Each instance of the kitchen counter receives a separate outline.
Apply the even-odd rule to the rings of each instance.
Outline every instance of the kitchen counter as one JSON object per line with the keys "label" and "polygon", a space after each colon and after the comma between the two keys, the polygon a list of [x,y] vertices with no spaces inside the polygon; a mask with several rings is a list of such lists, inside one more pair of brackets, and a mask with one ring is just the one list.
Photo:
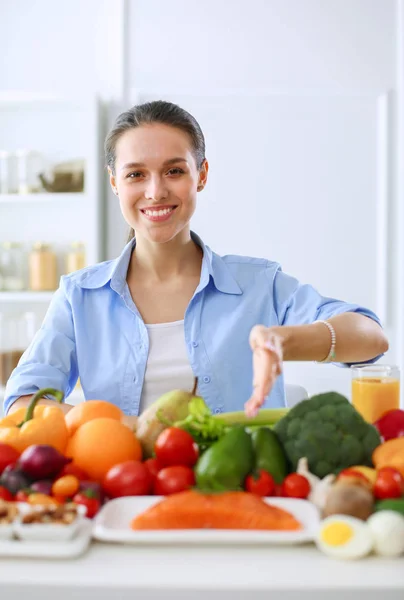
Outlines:
{"label": "kitchen counter", "polygon": [[366,596],[366,600],[404,600],[404,558],[386,559],[375,557],[349,562],[335,561],[321,554],[312,546],[258,548],[176,547],[139,547],[94,543],[84,556],[72,560],[0,559],[0,583],[1,597],[5,599],[55,600],[217,600],[262,600],[358,600]]}

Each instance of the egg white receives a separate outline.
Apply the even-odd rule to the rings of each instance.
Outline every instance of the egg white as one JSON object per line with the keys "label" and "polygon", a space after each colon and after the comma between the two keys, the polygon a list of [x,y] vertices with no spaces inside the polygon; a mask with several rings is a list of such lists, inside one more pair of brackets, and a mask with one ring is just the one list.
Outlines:
{"label": "egg white", "polygon": [[[333,515],[324,519],[321,523],[315,540],[317,547],[325,554],[331,557],[339,559],[357,559],[367,555],[373,550],[373,538],[370,529],[365,522],[357,518],[340,514],[342,515]],[[334,545],[324,540],[322,536],[326,529],[333,524],[347,525],[351,531],[351,537],[346,541],[338,545]]]}
{"label": "egg white", "polygon": [[396,557],[404,554],[404,517],[396,512],[387,510],[374,513],[368,520],[367,523],[373,537],[374,549],[377,554],[387,557]]}

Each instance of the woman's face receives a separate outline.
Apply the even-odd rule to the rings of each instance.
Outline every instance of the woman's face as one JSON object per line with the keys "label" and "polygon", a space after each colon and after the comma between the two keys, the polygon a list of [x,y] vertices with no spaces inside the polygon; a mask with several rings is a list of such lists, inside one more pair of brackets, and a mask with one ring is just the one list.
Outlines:
{"label": "woman's face", "polygon": [[117,193],[124,218],[135,231],[136,235],[157,243],[169,242],[182,231],[189,231],[189,222],[195,210],[197,191],[201,191],[206,183],[208,168],[207,161],[198,171],[189,136],[181,130],[164,124],[150,124],[128,130],[119,139],[116,146],[115,176],[110,171],[110,180],[113,190]]}

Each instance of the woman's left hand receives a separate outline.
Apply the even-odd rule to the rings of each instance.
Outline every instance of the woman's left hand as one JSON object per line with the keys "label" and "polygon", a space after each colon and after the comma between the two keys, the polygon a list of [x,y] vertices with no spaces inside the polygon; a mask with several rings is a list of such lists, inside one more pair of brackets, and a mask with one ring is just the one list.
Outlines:
{"label": "woman's left hand", "polygon": [[283,355],[282,346],[282,340],[279,334],[272,328],[268,328],[261,325],[256,325],[251,331],[249,340],[251,348],[253,352],[253,394],[245,404],[245,412],[248,417],[253,417],[257,415],[259,408],[263,405],[265,398],[271,390],[276,379],[282,372]]}

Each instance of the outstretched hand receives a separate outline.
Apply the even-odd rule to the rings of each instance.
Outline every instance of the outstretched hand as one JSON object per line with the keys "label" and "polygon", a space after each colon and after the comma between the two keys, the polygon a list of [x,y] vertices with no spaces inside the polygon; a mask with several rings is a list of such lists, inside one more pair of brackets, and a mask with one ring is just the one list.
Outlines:
{"label": "outstretched hand", "polygon": [[251,331],[249,340],[253,355],[253,392],[250,398],[245,404],[245,413],[250,418],[256,416],[266,397],[271,390],[276,379],[282,373],[283,354],[281,337],[274,331],[270,328],[260,325],[256,325]]}

